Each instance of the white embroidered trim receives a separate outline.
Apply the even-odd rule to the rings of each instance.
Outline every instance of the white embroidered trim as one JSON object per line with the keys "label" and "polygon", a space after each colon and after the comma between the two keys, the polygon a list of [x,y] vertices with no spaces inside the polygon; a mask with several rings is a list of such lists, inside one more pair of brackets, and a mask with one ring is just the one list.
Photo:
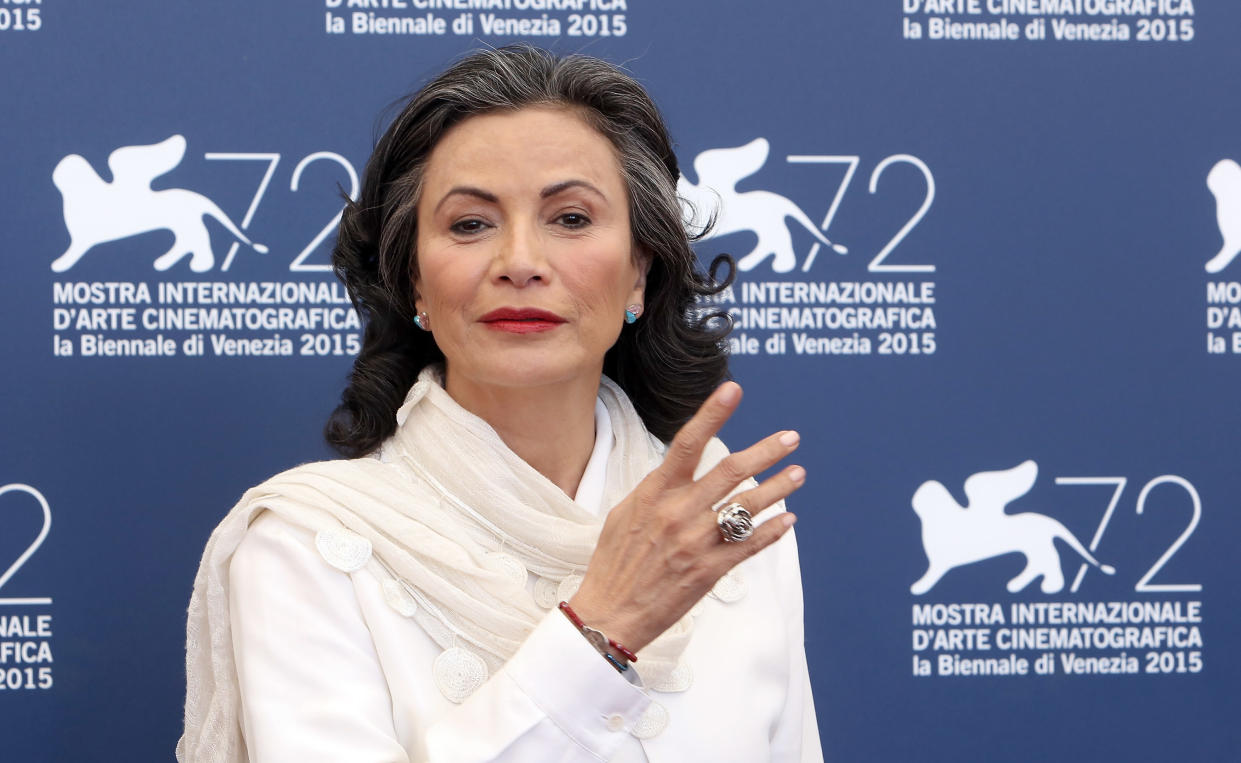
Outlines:
{"label": "white embroidered trim", "polygon": [[748,585],[741,573],[731,570],[717,581],[710,594],[721,601],[727,603],[733,603],[745,597],[748,592]]}
{"label": "white embroidered trim", "polygon": [[537,606],[543,609],[550,609],[558,604],[560,600],[558,597],[558,591],[559,583],[552,579],[539,576],[536,579],[533,588],[533,597]]}
{"label": "white embroidered trim", "polygon": [[631,729],[630,734],[639,739],[649,739],[661,733],[667,726],[669,719],[668,711],[662,704],[653,701]]}
{"label": "white embroidered trim", "polygon": [[344,527],[320,530],[315,537],[315,546],[324,560],[337,569],[349,573],[362,568],[371,557],[372,546],[370,541],[358,534]]}
{"label": "white embroidered trim", "polygon": [[681,659],[670,674],[657,683],[652,684],[649,688],[653,690],[665,693],[683,692],[689,689],[693,682],[692,668]]}
{"label": "white embroidered trim", "polygon": [[393,579],[385,579],[382,584],[383,593],[386,602],[393,610],[406,617],[412,617],[417,610],[416,602],[405,590],[401,583]]}
{"label": "white embroidered trim", "polygon": [[439,655],[433,662],[433,674],[436,685],[447,699],[455,703],[460,703],[486,681],[488,672],[485,664],[481,658],[459,647],[452,647]]}
{"label": "white embroidered trim", "polygon": [[583,576],[575,573],[568,576],[561,581],[557,589],[557,601],[567,601],[577,592],[583,580]]}

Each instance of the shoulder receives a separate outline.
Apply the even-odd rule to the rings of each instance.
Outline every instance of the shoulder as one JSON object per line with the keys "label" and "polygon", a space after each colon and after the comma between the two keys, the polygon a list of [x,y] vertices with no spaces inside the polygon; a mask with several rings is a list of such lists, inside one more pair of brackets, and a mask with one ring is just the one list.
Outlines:
{"label": "shoulder", "polygon": [[322,554],[323,532],[357,535],[342,528],[358,507],[377,503],[375,495],[379,485],[392,482],[392,476],[383,473],[390,470],[374,458],[309,462],[281,472],[247,491],[217,527],[209,544],[208,555],[232,568],[234,576],[239,568],[256,568],[270,572],[274,564],[282,569],[318,570],[331,560]]}
{"label": "shoulder", "polygon": [[353,610],[357,584],[373,578],[369,563],[372,553],[371,544],[360,536],[341,527],[334,530],[317,530],[273,511],[260,511],[245,530],[227,566],[233,607],[245,607],[251,616],[289,605],[287,601],[298,600],[303,611],[340,612],[342,607]]}
{"label": "shoulder", "polygon": [[248,525],[245,535],[236,554],[242,554],[244,549],[285,547],[296,545],[303,548],[313,548],[315,533],[308,528],[296,524],[273,512],[263,511],[255,516]]}
{"label": "shoulder", "polygon": [[259,580],[270,579],[273,568],[285,571],[292,569],[316,570],[322,565],[314,551],[314,533],[308,528],[297,525],[270,511],[262,511],[253,518],[246,529],[231,560],[230,573],[236,583],[238,578],[245,580]]}
{"label": "shoulder", "polygon": [[392,465],[384,463],[374,456],[355,459],[344,459],[305,463],[276,474],[245,492],[223,523],[236,522],[239,514],[246,526],[266,510],[274,510],[291,520],[315,510],[336,513],[337,507],[348,509],[376,496],[390,496],[395,492],[408,492],[413,485],[409,475],[401,475]]}

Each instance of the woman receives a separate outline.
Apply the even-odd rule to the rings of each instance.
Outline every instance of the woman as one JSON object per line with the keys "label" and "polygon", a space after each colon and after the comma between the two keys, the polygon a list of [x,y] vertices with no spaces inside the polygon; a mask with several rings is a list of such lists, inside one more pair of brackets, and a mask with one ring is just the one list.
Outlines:
{"label": "woman", "polygon": [[758,485],[751,479],[796,449],[796,432],[779,432],[731,456],[713,437],[740,402],[740,387],[725,382],[724,320],[699,313],[696,299],[718,288],[696,271],[675,191],[678,169],[662,119],[641,86],[607,63],[519,46],[475,54],[455,65],[414,96],[376,146],[359,201],[345,210],[335,264],[366,324],[364,346],[326,435],[349,460],[299,466],[249,491],[209,540],[195,586],[188,627],[186,731],[177,749],[180,760],[261,761],[817,760],[821,757],[802,644],[801,597],[796,551],[781,500],[805,481],[802,467],[788,466]]}

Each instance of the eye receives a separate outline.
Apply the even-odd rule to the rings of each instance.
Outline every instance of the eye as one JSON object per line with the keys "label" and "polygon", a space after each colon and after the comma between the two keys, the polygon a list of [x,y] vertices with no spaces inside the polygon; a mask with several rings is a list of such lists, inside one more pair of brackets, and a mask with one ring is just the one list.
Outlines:
{"label": "eye", "polygon": [[468,218],[456,222],[452,224],[451,229],[454,233],[467,235],[479,233],[489,226],[483,220],[475,218]]}
{"label": "eye", "polygon": [[566,212],[558,217],[557,221],[562,225],[570,229],[583,228],[590,225],[591,221],[585,214],[578,212]]}

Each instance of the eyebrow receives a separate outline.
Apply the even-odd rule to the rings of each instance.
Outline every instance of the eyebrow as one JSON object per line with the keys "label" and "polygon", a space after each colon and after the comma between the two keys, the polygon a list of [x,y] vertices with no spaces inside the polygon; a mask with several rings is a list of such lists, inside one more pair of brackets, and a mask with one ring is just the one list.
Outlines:
{"label": "eyebrow", "polygon": [[[606,201],[607,197],[604,193],[592,184],[584,180],[578,179],[571,179],[549,185],[540,191],[540,198],[545,199],[552,197],[571,188],[582,188],[594,193]],[[437,204],[435,209],[437,210],[451,197],[457,195],[471,196],[493,204],[498,203],[499,199],[496,195],[477,187],[469,186],[456,186],[448,191]]]}
{"label": "eyebrow", "polygon": [[437,204],[435,209],[436,211],[450,198],[455,195],[464,195],[476,197],[484,201],[491,203],[498,203],[498,199],[495,195],[476,187],[466,186],[457,186],[448,191]]}
{"label": "eyebrow", "polygon": [[587,181],[578,179],[572,179],[550,185],[544,188],[540,193],[540,198],[546,199],[556,195],[568,189],[578,187],[583,188],[594,193],[602,198],[606,201],[608,197],[604,193]]}

